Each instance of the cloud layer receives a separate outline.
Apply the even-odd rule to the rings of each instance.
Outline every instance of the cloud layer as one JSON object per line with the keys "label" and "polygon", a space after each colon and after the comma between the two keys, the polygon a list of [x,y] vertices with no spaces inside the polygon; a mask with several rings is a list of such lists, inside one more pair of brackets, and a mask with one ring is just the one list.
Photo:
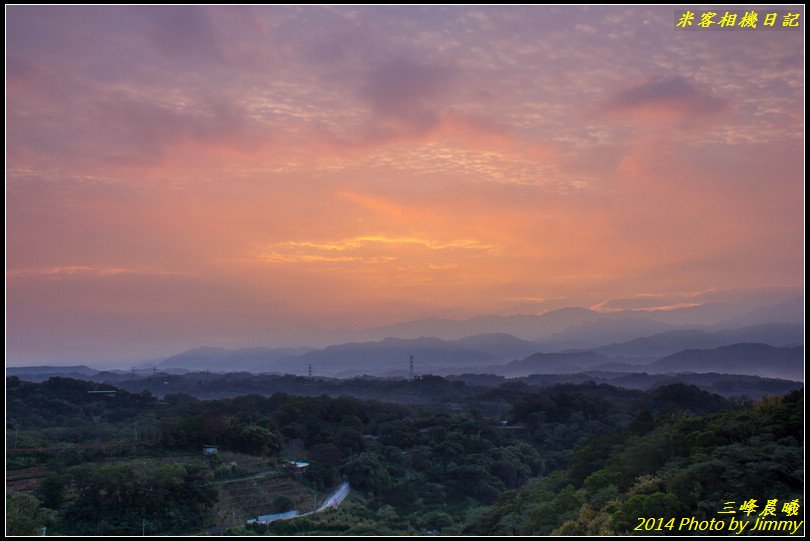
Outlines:
{"label": "cloud layer", "polygon": [[238,345],[281,343],[285,334],[313,328],[357,327],[426,316],[466,317],[482,313],[508,313],[545,303],[616,308],[677,305],[694,292],[727,287],[800,286],[803,282],[803,34],[794,32],[674,32],[671,9],[651,7],[175,7],[10,6],[7,11],[7,329],[9,358],[41,359],[155,355],[201,344]]}

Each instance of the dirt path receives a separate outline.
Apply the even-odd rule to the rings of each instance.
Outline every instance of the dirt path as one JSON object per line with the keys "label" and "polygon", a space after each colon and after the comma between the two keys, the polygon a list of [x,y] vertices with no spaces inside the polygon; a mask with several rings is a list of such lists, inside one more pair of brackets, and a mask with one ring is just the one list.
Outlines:
{"label": "dirt path", "polygon": [[273,476],[279,473],[275,470],[268,470],[249,476],[222,480],[212,482],[215,484],[223,484],[242,481],[254,479],[259,479]]}

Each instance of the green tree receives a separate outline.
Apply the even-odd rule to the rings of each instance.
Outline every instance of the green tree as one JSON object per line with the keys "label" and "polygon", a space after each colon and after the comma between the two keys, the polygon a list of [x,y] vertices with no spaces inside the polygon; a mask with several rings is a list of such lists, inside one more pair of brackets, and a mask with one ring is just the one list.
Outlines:
{"label": "green tree", "polygon": [[630,533],[637,524],[639,517],[675,517],[683,515],[687,510],[677,497],[670,493],[655,492],[649,495],[643,494],[635,495],[628,499],[614,515],[613,522],[616,532],[621,533],[625,532]]}
{"label": "green tree", "polygon": [[367,490],[373,493],[379,493],[391,487],[392,480],[383,460],[377,453],[368,452],[364,452],[348,460],[344,467],[344,471],[349,478],[352,485],[362,490]]}
{"label": "green tree", "polygon": [[244,427],[239,431],[237,441],[235,445],[238,450],[256,455],[265,455],[278,452],[281,446],[281,440],[278,435],[266,428],[254,425]]}
{"label": "green tree", "polygon": [[272,500],[271,505],[271,511],[274,513],[283,513],[291,510],[295,508],[295,503],[292,499],[284,495],[280,495]]}
{"label": "green tree", "polygon": [[22,493],[9,492],[6,496],[6,535],[15,536],[21,536],[36,535],[40,533],[40,530],[54,519],[56,515],[53,511],[40,507],[40,500],[31,495]]}
{"label": "green tree", "polygon": [[68,484],[68,479],[64,476],[55,472],[43,478],[38,482],[37,491],[37,495],[41,498],[43,506],[53,509],[58,509],[61,505],[64,499],[65,489]]}

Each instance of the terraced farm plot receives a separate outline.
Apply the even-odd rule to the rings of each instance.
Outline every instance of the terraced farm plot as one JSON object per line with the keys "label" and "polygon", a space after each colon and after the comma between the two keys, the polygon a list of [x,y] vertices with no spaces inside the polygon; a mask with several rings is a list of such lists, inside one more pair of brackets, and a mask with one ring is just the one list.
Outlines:
{"label": "terraced farm plot", "polygon": [[227,451],[220,451],[217,456],[222,464],[236,463],[246,476],[258,473],[267,470],[272,466],[266,457],[260,457],[239,453]]}
{"label": "terraced farm plot", "polygon": [[244,524],[246,519],[272,513],[272,504],[274,499],[280,496],[286,496],[294,502],[294,507],[303,513],[312,510],[315,503],[314,494],[300,483],[287,477],[269,478],[250,479],[218,485],[219,493],[219,500],[215,508],[215,520],[217,524],[230,527]]}
{"label": "terraced farm plot", "polygon": [[41,465],[39,466],[9,470],[6,471],[6,490],[17,492],[32,492],[36,487],[38,480],[48,475],[51,471],[49,467]]}

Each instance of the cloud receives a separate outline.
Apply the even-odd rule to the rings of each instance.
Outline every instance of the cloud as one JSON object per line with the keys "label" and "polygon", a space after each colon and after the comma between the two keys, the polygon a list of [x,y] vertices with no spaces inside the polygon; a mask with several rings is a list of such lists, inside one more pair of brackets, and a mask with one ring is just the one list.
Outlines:
{"label": "cloud", "polygon": [[[470,315],[523,306],[534,311],[575,304],[612,310],[639,309],[705,301],[676,293],[720,286],[801,285],[803,244],[803,104],[802,32],[697,34],[672,32],[672,9],[499,7],[482,8],[160,7],[10,7],[8,13],[8,256],[12,299],[8,312],[15,329],[27,328],[34,346],[46,335],[67,337],[47,317],[88,323],[80,329],[91,342],[112,323],[107,314],[133,310],[151,330],[156,306],[168,315],[153,329],[170,343],[186,324],[191,339],[221,328],[243,337],[245,324],[255,324],[257,340],[267,339],[266,328],[295,319],[310,328],[377,320],[380,308],[393,320],[447,313]],[[188,272],[178,279],[137,274],[163,269]],[[636,292],[661,292],[666,296],[634,297]],[[132,339],[134,352],[152,340]],[[115,328],[138,329],[115,320]]]}
{"label": "cloud", "polygon": [[247,152],[256,151],[267,139],[263,127],[252,119],[238,104],[230,103],[217,99],[190,100],[186,103],[163,103],[119,95],[99,105],[98,115],[108,122],[108,135],[119,143],[107,149],[106,159],[114,162],[133,163],[153,163],[165,157],[174,146],[185,143],[209,146],[222,146]]}
{"label": "cloud", "polygon": [[148,9],[152,21],[151,37],[154,43],[162,53],[184,57],[192,60],[203,59],[211,61],[222,60],[223,56],[218,42],[213,24],[204,8],[187,6],[154,6]]}
{"label": "cloud", "polygon": [[725,111],[728,107],[728,100],[697,88],[688,80],[682,77],[670,77],[672,78],[654,80],[623,89],[614,94],[607,102],[604,109],[606,113],[622,116],[630,116],[642,120],[677,121],[675,122],[693,121],[714,116]]}
{"label": "cloud", "polygon": [[423,134],[434,128],[439,121],[439,113],[436,102],[450,91],[456,78],[454,70],[446,66],[420,63],[406,58],[401,58],[381,64],[368,72],[360,89],[361,96],[369,103],[375,113],[385,120],[393,120],[399,129],[403,129],[412,134]]}
{"label": "cloud", "polygon": [[591,310],[599,312],[665,310],[670,310],[689,307],[700,306],[702,302],[695,302],[695,293],[675,294],[641,293],[619,298],[612,298],[599,303],[591,307]]}
{"label": "cloud", "polygon": [[263,261],[267,262],[292,263],[342,263],[359,262],[368,263],[373,262],[368,258],[363,258],[351,256],[332,256],[312,254],[288,254],[272,251],[261,254]]}
{"label": "cloud", "polygon": [[140,269],[110,266],[88,265],[59,265],[61,266],[41,267],[8,270],[6,273],[7,278],[29,278],[33,277],[56,278],[60,278],[74,276],[87,276],[106,277],[124,275],[173,276],[180,276],[186,273],[182,273],[156,269]]}
{"label": "cloud", "polygon": [[365,235],[333,242],[289,241],[275,245],[280,247],[313,249],[323,251],[350,251],[371,245],[415,245],[431,250],[465,249],[489,251],[492,247],[470,239],[462,239],[443,242],[417,237],[390,237],[383,235]]}
{"label": "cloud", "polygon": [[[493,253],[494,247],[472,239],[459,239],[444,241],[414,236],[363,235],[329,242],[305,241],[290,241],[265,245],[259,252],[258,260],[268,263],[361,263],[367,265],[405,261],[412,257],[433,257],[429,254],[451,257],[453,253],[466,252]],[[453,262],[428,261],[428,265],[431,270],[452,268],[457,265]]]}
{"label": "cloud", "polygon": [[[365,194],[343,190],[337,193],[336,198],[349,202],[371,210],[389,218],[400,221],[408,217],[409,213],[399,205],[381,198]],[[409,212],[420,212],[419,208]]]}

